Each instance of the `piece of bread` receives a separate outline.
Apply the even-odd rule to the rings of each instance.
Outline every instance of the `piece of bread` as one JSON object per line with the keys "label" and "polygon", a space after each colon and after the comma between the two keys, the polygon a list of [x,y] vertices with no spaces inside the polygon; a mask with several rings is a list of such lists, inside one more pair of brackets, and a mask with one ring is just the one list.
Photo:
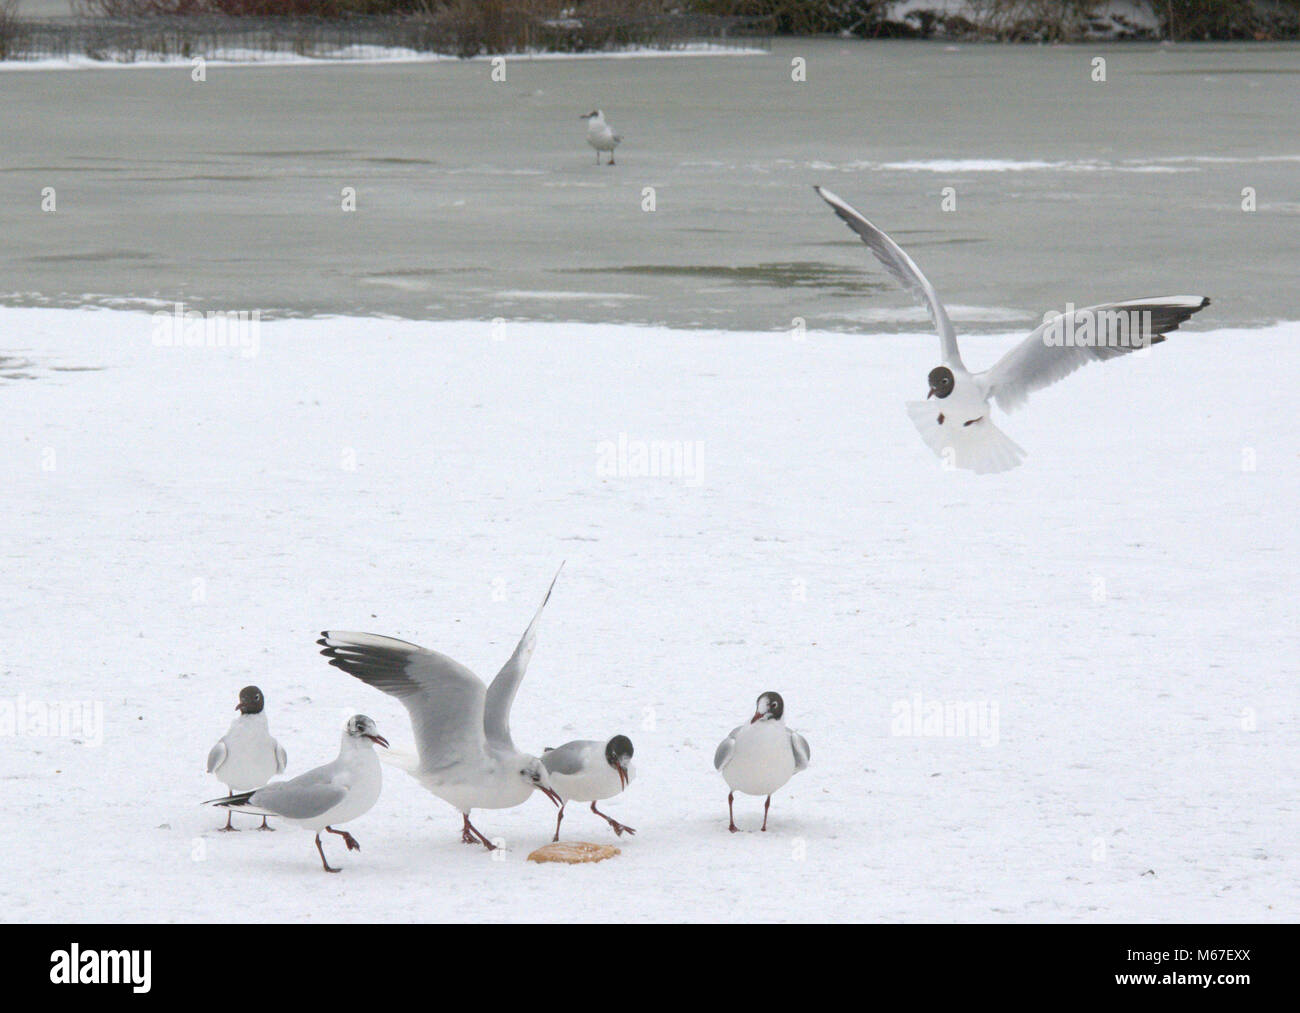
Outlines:
{"label": "piece of bread", "polygon": [[611,858],[621,853],[619,848],[609,845],[602,845],[586,842],[556,842],[544,846],[528,854],[528,860],[541,863],[554,862],[573,864],[596,862]]}

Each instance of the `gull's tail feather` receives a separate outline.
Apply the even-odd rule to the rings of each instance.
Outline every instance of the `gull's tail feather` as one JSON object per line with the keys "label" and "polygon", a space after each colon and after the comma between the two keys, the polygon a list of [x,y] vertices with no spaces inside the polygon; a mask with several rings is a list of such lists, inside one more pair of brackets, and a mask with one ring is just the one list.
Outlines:
{"label": "gull's tail feather", "polygon": [[926,445],[950,467],[973,471],[979,475],[1007,471],[1020,465],[1026,455],[1025,451],[986,417],[969,425],[939,424],[939,410],[933,401],[907,402],[907,411]]}
{"label": "gull's tail feather", "polygon": [[218,805],[228,807],[244,807],[250,805],[250,800],[256,789],[255,790],[232,794],[223,798],[208,800],[202,803],[204,805]]}

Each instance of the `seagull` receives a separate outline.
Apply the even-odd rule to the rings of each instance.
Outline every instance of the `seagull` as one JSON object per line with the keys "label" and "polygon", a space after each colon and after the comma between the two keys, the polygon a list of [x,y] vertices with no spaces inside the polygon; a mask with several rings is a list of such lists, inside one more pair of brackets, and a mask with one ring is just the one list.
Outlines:
{"label": "seagull", "polygon": [[[232,792],[241,792],[263,786],[274,776],[283,773],[287,766],[287,753],[269,733],[263,694],[257,686],[247,686],[242,689],[235,709],[240,712],[228,731],[210,750],[207,760],[207,772],[215,775]],[[230,811],[223,831],[234,831]],[[271,830],[264,815],[260,830]]]}
{"label": "seagull", "polygon": [[623,139],[621,135],[615,134],[604,118],[601,110],[595,110],[578,118],[588,121],[586,141],[596,150],[597,164],[601,164],[600,155],[602,151],[609,153],[609,165],[614,165],[614,149]]}
{"label": "seagull", "polygon": [[387,748],[390,743],[378,733],[375,721],[364,715],[354,715],[345,725],[338,758],[287,781],[271,783],[255,791],[238,793],[206,803],[279,817],[290,823],[315,832],[315,841],[325,872],[334,873],[341,871],[329,865],[323,851],[320,835],[322,829],[342,837],[348,850],[360,850],[359,844],[350,833],[334,829],[333,824],[349,822],[367,813],[378,800],[382,785],[382,769],[373,748],[374,743]]}
{"label": "seagull", "polygon": [[496,846],[470,823],[470,812],[475,808],[500,809],[521,805],[536,789],[561,806],[541,759],[517,750],[509,734],[509,711],[535,646],[535,629],[559,572],[509,660],[487,688],[471,670],[446,656],[406,642],[373,634],[325,631],[317,642],[332,665],[401,701],[409,712],[418,752],[418,760],[398,761],[425,789],[456,807],[463,815],[462,842],[495,850]]}
{"label": "seagull", "polygon": [[808,742],[800,735],[787,728],[783,721],[784,703],[779,693],[769,690],[758,697],[755,713],[750,722],[734,729],[718,747],[714,759],[715,769],[719,770],[731,789],[728,798],[730,823],[728,828],[733,834],[739,830],[734,821],[734,792],[767,796],[761,830],[765,831],[772,793],[787,783],[794,774],[807,768],[810,757]]}
{"label": "seagull", "polygon": [[1183,295],[1131,300],[1076,309],[1069,303],[1065,314],[1053,315],[986,371],[971,374],[962,362],[952,324],[935,290],[909,256],[890,238],[839,197],[820,186],[813,189],[863,241],[891,275],[924,304],[941,340],[942,364],[929,371],[927,400],[907,402],[907,411],[926,444],[950,466],[985,473],[1003,472],[1019,465],[1027,453],[991,422],[991,399],[1005,412],[1023,406],[1031,392],[1047,387],[1095,359],[1103,361],[1164,341],[1166,335],[1210,303],[1208,297]]}
{"label": "seagull", "polygon": [[591,811],[606,821],[619,837],[624,833],[635,835],[635,830],[612,819],[596,808],[596,801],[610,798],[621,793],[635,776],[632,765],[633,745],[629,738],[620,734],[603,743],[597,740],[574,740],[556,748],[544,750],[542,761],[548,772],[552,785],[563,802],[559,810],[553,842],[558,842],[560,826],[567,801],[591,802]]}

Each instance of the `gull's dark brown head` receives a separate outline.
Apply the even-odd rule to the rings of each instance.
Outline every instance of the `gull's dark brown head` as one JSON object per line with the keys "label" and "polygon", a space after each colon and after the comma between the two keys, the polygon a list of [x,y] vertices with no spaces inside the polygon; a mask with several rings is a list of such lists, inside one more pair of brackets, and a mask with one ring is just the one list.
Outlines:
{"label": "gull's dark brown head", "polygon": [[261,713],[264,707],[264,698],[261,690],[255,686],[246,686],[240,692],[236,709],[242,713],[247,715]]}
{"label": "gull's dark brown head", "polygon": [[756,705],[756,712],[750,723],[757,722],[761,720],[779,720],[783,717],[784,705],[783,699],[780,694],[774,691],[767,691],[758,698]]}
{"label": "gull's dark brown head", "polygon": [[628,768],[634,752],[632,742],[626,735],[616,735],[608,741],[605,750],[605,758],[608,764],[615,769],[619,775],[622,786],[626,788],[629,778]]}
{"label": "gull's dark brown head", "polygon": [[933,368],[928,375],[929,391],[926,397],[936,396],[941,399],[948,397],[953,391],[955,384],[955,378],[953,372],[946,366]]}

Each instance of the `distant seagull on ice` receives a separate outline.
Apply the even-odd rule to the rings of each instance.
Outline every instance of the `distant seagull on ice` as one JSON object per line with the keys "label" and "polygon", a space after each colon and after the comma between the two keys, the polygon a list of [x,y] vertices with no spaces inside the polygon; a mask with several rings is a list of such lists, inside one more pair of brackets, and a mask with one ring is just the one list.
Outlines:
{"label": "distant seagull on ice", "polygon": [[787,728],[783,721],[784,703],[779,693],[768,691],[759,696],[754,716],[749,723],[738,727],[719,745],[714,758],[715,769],[720,771],[731,790],[728,797],[730,823],[729,830],[734,833],[739,830],[734,821],[734,793],[738,791],[744,794],[767,797],[764,808],[764,819],[761,830],[766,831],[767,816],[772,794],[788,782],[794,774],[805,769],[809,765],[810,753],[807,741],[800,735]]}
{"label": "distant seagull on ice", "polygon": [[554,841],[558,841],[560,825],[564,815],[564,805],[571,800],[591,803],[591,811],[606,821],[619,837],[625,832],[634,836],[635,830],[612,819],[596,808],[596,801],[611,798],[621,793],[634,777],[634,769],[631,763],[634,749],[630,738],[617,734],[606,742],[595,740],[575,740],[556,748],[543,751],[542,761],[548,772],[553,787],[563,801],[558,814]]}
{"label": "distant seagull on ice", "polygon": [[470,812],[476,808],[499,809],[520,806],[536,789],[561,806],[542,761],[515,748],[509,729],[509,711],[535,646],[535,628],[555,583],[555,579],[510,659],[488,687],[466,667],[445,656],[410,643],[373,634],[324,631],[318,641],[332,665],[401,701],[409,712],[418,752],[418,760],[401,764],[427,790],[456,807],[463,815],[462,842],[494,849],[495,845],[470,823]]}
{"label": "distant seagull on ice", "polygon": [[347,832],[334,829],[333,824],[351,822],[368,812],[379,798],[382,785],[382,769],[373,749],[374,743],[388,748],[388,741],[379,734],[374,721],[365,715],[356,715],[348,720],[343,733],[339,755],[333,762],[313,769],[288,781],[272,783],[255,791],[240,793],[208,803],[279,817],[288,822],[315,832],[315,842],[325,871],[333,873],[340,870],[329,866],[323,852],[320,834],[321,829],[343,837],[348,850],[361,850],[358,842]]}
{"label": "distant seagull on ice", "polygon": [[[287,757],[284,749],[270,736],[262,692],[257,686],[247,686],[241,690],[236,708],[240,713],[226,734],[209,752],[206,771],[213,774],[233,792],[240,792],[264,786],[273,776],[283,773],[287,766]],[[222,831],[234,831],[229,810],[226,824]],[[271,830],[264,817],[260,830]]]}
{"label": "distant seagull on ice", "polygon": [[596,150],[597,158],[597,165],[601,164],[600,155],[601,151],[609,153],[609,165],[614,165],[614,150],[623,138],[614,132],[604,119],[603,114],[600,110],[596,110],[578,117],[588,121],[586,140],[588,144]]}
{"label": "distant seagull on ice", "polygon": [[1075,309],[1046,321],[989,369],[972,375],[963,365],[953,327],[935,290],[913,261],[897,244],[836,195],[820,187],[813,188],[863,241],[888,272],[924,303],[941,340],[942,364],[929,372],[927,401],[907,402],[907,411],[928,447],[955,466],[981,473],[1003,472],[1020,464],[1026,452],[991,422],[990,398],[1006,412],[1023,405],[1031,392],[1051,385],[1092,360],[1102,361],[1163,341],[1166,335],[1211,302],[1205,296],[1173,296],[1133,300]]}

